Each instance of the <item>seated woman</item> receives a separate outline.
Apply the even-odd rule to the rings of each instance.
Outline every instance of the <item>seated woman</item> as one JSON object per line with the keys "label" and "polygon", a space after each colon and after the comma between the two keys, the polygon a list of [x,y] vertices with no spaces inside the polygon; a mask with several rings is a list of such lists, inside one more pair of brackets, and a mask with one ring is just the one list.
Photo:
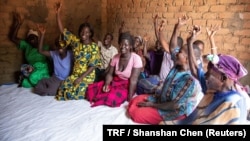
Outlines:
{"label": "seated woman", "polygon": [[[18,32],[23,22],[19,13],[15,12],[14,13],[14,18],[13,16],[14,21],[9,34],[10,34],[10,38],[12,42],[13,42],[17,45],[20,50],[24,51],[26,63],[28,63],[21,66],[21,73],[22,73],[19,79],[19,86],[25,87],[26,88],[30,88],[36,86],[39,81],[44,78],[49,78],[50,76],[50,70],[48,61],[47,57],[43,55],[38,52],[38,41],[39,35],[37,31],[32,29],[30,29],[27,35],[26,39],[21,39],[17,37]],[[47,50],[49,49],[48,45],[43,45],[43,49]]]}
{"label": "seated woman", "polygon": [[59,87],[58,90],[57,94],[55,96],[56,100],[81,100],[85,98],[85,93],[87,88],[89,84],[93,83],[95,79],[95,68],[100,66],[100,53],[98,45],[94,42],[93,42],[92,38],[94,34],[94,31],[92,27],[89,23],[84,23],[79,26],[78,35],[78,36],[72,33],[63,26],[60,15],[60,11],[61,9],[62,3],[58,2],[57,4],[56,2],[56,16],[58,26],[61,34],[63,34],[64,38],[67,47],[72,46],[72,50],[74,59],[72,72],[63,82]]}
{"label": "seated woman", "polygon": [[[170,53],[176,58],[173,58],[174,62],[174,66],[170,71],[163,84],[162,90],[160,94],[155,95],[145,94],[140,95],[131,100],[128,106],[127,110],[128,114],[134,122],[146,124],[159,124],[163,120],[165,121],[177,119],[183,119],[190,115],[196,107],[200,101],[202,99],[203,95],[199,81],[193,77],[189,70],[187,46],[182,46],[177,54],[175,56],[174,54],[177,46],[169,46]],[[187,19],[188,18],[184,17],[178,20],[180,21],[175,25],[174,31],[172,37],[176,32],[176,30],[180,28],[180,26],[186,23]],[[162,34],[162,32],[159,33]]]}
{"label": "seated woman", "polygon": [[142,61],[140,58],[140,56],[133,52],[131,52],[131,49],[133,45],[133,37],[128,33],[121,33],[119,39],[120,53],[116,54],[112,59],[110,64],[110,68],[106,76],[104,81],[97,82],[89,85],[87,90],[86,93],[86,97],[91,103],[92,107],[100,105],[106,105],[112,107],[117,107],[121,105],[124,101],[128,100],[128,101],[132,98],[135,93],[136,86],[139,75],[142,68]]}
{"label": "seated woman", "polygon": [[45,78],[39,81],[37,85],[34,88],[34,93],[38,94],[42,96],[55,96],[57,92],[58,88],[63,81],[64,80],[70,75],[72,69],[73,63],[73,56],[72,51],[68,49],[65,45],[62,35],[55,39],[55,46],[54,50],[49,51],[42,49],[44,38],[46,30],[44,26],[42,25],[38,25],[38,28],[40,32],[41,36],[41,38],[39,42],[39,53],[51,58],[53,62],[54,69],[53,70],[53,75],[49,78]]}
{"label": "seated woman", "polygon": [[247,71],[237,59],[229,55],[219,55],[213,58],[219,58],[217,59],[212,59],[208,64],[208,70],[206,75],[207,81],[207,86],[211,93],[207,93],[197,107],[193,113],[183,120],[175,121],[164,121],[159,124],[247,124],[247,107],[245,99],[243,95],[239,91],[237,86],[238,80],[247,74]]}

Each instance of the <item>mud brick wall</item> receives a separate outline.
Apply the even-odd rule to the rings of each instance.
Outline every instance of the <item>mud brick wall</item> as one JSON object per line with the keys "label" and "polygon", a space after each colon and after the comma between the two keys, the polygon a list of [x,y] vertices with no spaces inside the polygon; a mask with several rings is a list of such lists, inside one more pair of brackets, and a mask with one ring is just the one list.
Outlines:
{"label": "mud brick wall", "polygon": [[[110,32],[114,34],[114,45],[118,46],[117,42],[118,30],[122,21],[125,21],[125,30],[130,32],[134,35],[143,35],[147,34],[151,37],[150,46],[154,46],[155,38],[153,27],[153,21],[152,17],[156,14],[167,22],[165,29],[164,29],[167,41],[170,39],[174,25],[179,17],[184,14],[188,15],[191,19],[186,27],[182,28],[180,35],[186,40],[188,28],[189,30],[193,24],[201,25],[202,29],[202,33],[198,39],[205,41],[205,54],[210,52],[210,45],[207,38],[205,28],[215,24],[221,24],[221,30],[217,32],[215,39],[219,54],[220,53],[233,55],[238,58],[240,61],[247,69],[250,73],[250,0],[73,0],[75,1],[62,0],[63,4],[62,15],[63,22],[65,26],[74,32],[77,32],[79,26],[86,16],[90,15],[89,21],[93,26],[95,30],[95,40],[101,40],[106,32]],[[22,54],[8,38],[9,28],[12,22],[12,11],[17,10],[25,19],[24,23],[21,28],[18,35],[20,38],[24,38],[28,28],[35,26],[35,23],[43,23],[47,25],[47,29],[45,43],[52,45],[55,38],[58,33],[55,17],[54,3],[58,1],[54,0],[2,0],[0,3],[0,25],[1,29],[0,36],[0,84],[15,81],[14,72],[18,71],[23,61]],[[248,75],[240,81],[245,85],[250,85],[250,75]]]}

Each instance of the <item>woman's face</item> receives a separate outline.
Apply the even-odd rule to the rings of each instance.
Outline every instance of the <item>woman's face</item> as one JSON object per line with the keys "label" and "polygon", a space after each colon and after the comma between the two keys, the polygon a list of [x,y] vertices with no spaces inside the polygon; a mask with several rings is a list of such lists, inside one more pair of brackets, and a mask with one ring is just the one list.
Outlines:
{"label": "woman's face", "polygon": [[33,47],[37,47],[38,41],[38,37],[36,35],[30,34],[27,38],[27,42],[33,46]]}
{"label": "woman's face", "polygon": [[184,45],[176,55],[176,64],[179,65],[183,65],[187,64],[187,58],[188,60],[187,56],[188,58],[187,54],[184,49],[185,47]]}
{"label": "woman's face", "polygon": [[121,54],[125,54],[130,52],[132,46],[129,41],[130,40],[124,39],[123,39],[120,44],[120,46],[119,44],[120,48]]}
{"label": "woman's face", "polygon": [[109,35],[106,35],[104,39],[104,44],[105,46],[110,45],[111,45],[112,39],[113,38]]}
{"label": "woman's face", "polygon": [[206,74],[206,84],[208,89],[213,90],[220,90],[221,87],[223,83],[221,80],[222,75],[220,74],[222,73],[217,72],[212,69],[208,69],[208,70]]}
{"label": "woman's face", "polygon": [[141,44],[140,39],[136,37],[135,40],[134,44],[134,48],[139,48],[137,47],[141,46]]}
{"label": "woman's face", "polygon": [[83,27],[80,33],[80,37],[82,41],[85,41],[90,40],[91,33],[89,28],[87,27]]}

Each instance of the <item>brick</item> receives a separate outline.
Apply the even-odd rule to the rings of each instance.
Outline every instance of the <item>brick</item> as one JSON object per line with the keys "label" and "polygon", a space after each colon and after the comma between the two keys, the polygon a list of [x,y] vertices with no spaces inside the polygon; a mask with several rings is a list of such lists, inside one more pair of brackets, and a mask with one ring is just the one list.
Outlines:
{"label": "brick", "polygon": [[216,13],[206,12],[208,13],[204,13],[202,17],[205,19],[216,19],[217,17],[217,13]]}
{"label": "brick", "polygon": [[250,2],[249,0],[239,0],[239,3],[244,4],[249,4]]}
{"label": "brick", "polygon": [[208,6],[201,6],[197,7],[197,12],[208,12],[210,7]]}
{"label": "brick", "polygon": [[173,18],[174,17],[174,13],[163,13],[162,16],[164,18],[168,18],[166,19]]}
{"label": "brick", "polygon": [[[244,12],[239,14],[241,14],[242,14],[242,18],[245,20],[249,20],[250,18],[250,12]],[[241,16],[241,15],[240,15],[240,16]]]}
{"label": "brick", "polygon": [[188,16],[191,18],[196,20],[197,19],[202,19],[202,13],[193,12],[189,12],[191,13],[188,13]]}
{"label": "brick", "polygon": [[206,24],[206,20],[193,20],[193,25],[198,25],[202,27],[203,28],[205,28]]}
{"label": "brick", "polygon": [[250,20],[246,21],[243,22],[243,27],[241,28],[245,29],[250,28]]}
{"label": "brick", "polygon": [[183,4],[183,0],[175,0],[173,3],[174,6],[182,6]]}
{"label": "brick", "polygon": [[247,52],[241,52],[243,53],[239,53],[241,54],[237,56],[238,59],[243,60],[249,60],[249,53]]}
{"label": "brick", "polygon": [[180,7],[174,6],[170,7],[169,7],[167,11],[170,12],[179,12],[180,11]]}
{"label": "brick", "polygon": [[192,12],[194,9],[194,7],[192,6],[181,6],[180,11],[188,12]]}
{"label": "brick", "polygon": [[219,3],[222,4],[234,4],[238,1],[234,0],[219,0]]}
{"label": "brick", "polygon": [[225,35],[224,37],[224,41],[226,41],[228,43],[239,44],[239,37],[233,37],[230,35]]}
{"label": "brick", "polygon": [[248,38],[243,38],[240,43],[240,44],[245,45],[250,45],[250,37]]}
{"label": "brick", "polygon": [[217,4],[217,0],[207,0],[205,4],[206,5],[216,5]]}
{"label": "brick", "polygon": [[234,33],[234,35],[238,36],[236,35],[249,36],[250,34],[250,29],[244,29],[246,30],[242,29],[244,30],[236,30]]}
{"label": "brick", "polygon": [[246,5],[240,4],[242,5],[237,4],[239,5],[229,5],[227,9],[228,12],[241,12],[245,10],[246,8],[245,9]]}
{"label": "brick", "polygon": [[235,15],[235,13],[229,12],[221,12],[223,13],[218,13],[218,17],[221,19],[233,19]]}
{"label": "brick", "polygon": [[210,12],[224,12],[226,8],[226,6],[224,5],[218,5],[214,6],[211,6],[210,8]]}
{"label": "brick", "polygon": [[204,5],[204,1],[202,0],[196,0],[194,1],[195,0],[191,1],[191,5],[200,6],[200,5]]}
{"label": "brick", "polygon": [[237,45],[236,48],[236,52],[245,52],[246,51],[246,47],[243,45]]}

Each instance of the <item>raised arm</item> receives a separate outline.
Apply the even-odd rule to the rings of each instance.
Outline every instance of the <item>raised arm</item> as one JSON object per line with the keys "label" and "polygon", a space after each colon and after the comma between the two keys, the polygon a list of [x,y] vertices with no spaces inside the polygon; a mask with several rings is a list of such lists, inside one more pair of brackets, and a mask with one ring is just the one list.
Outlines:
{"label": "raised arm", "polygon": [[49,57],[50,56],[50,52],[46,50],[43,49],[44,37],[44,36],[46,32],[46,30],[44,26],[39,24],[38,23],[37,27],[41,35],[41,37],[39,43],[39,48],[38,49],[39,53]]}
{"label": "raised arm", "polygon": [[143,41],[144,39],[143,46],[143,56],[148,59],[150,58],[148,52],[148,47],[147,49],[148,45],[148,40],[149,42],[150,38],[147,33],[145,36],[144,34]]}
{"label": "raised arm", "polygon": [[123,34],[124,30],[125,22],[123,20],[118,31],[118,37],[122,32]]}
{"label": "raised arm", "polygon": [[201,32],[201,27],[195,26],[194,25],[192,31],[190,31],[190,35],[187,39],[188,53],[188,60],[190,68],[192,75],[198,79],[198,72],[197,74],[198,66],[197,61],[194,53],[193,44],[196,38]]}
{"label": "raised arm", "polygon": [[210,43],[211,48],[211,52],[213,55],[217,55],[217,48],[215,44],[214,37],[214,36],[219,29],[220,31],[220,27],[217,23],[217,25],[211,26],[210,28],[206,28],[207,33]]}
{"label": "raised arm", "polygon": [[57,2],[55,5],[56,13],[56,18],[59,30],[60,30],[60,33],[63,33],[64,29],[64,28],[61,21],[60,13],[62,5],[62,3],[61,2]]}
{"label": "raised arm", "polygon": [[189,20],[190,18],[185,15],[184,15],[180,18],[178,18],[178,23],[175,24],[172,35],[170,41],[169,50],[172,55],[172,51],[178,46],[178,33],[180,29],[183,25],[187,25],[186,24]]}
{"label": "raised arm", "polygon": [[165,38],[163,31],[165,25],[165,21],[163,19],[160,24],[159,31],[159,40],[162,46],[166,52],[171,52],[169,50],[169,46],[166,39]]}
{"label": "raised arm", "polygon": [[21,39],[17,37],[17,35],[21,25],[22,25],[23,21],[23,20],[20,15],[20,14],[15,11],[13,13],[13,23],[10,30],[9,35],[10,40],[16,44],[17,45],[19,45]]}
{"label": "raised arm", "polygon": [[156,14],[153,18],[153,22],[155,34],[157,40],[159,40],[159,33],[158,20],[158,14]]}

